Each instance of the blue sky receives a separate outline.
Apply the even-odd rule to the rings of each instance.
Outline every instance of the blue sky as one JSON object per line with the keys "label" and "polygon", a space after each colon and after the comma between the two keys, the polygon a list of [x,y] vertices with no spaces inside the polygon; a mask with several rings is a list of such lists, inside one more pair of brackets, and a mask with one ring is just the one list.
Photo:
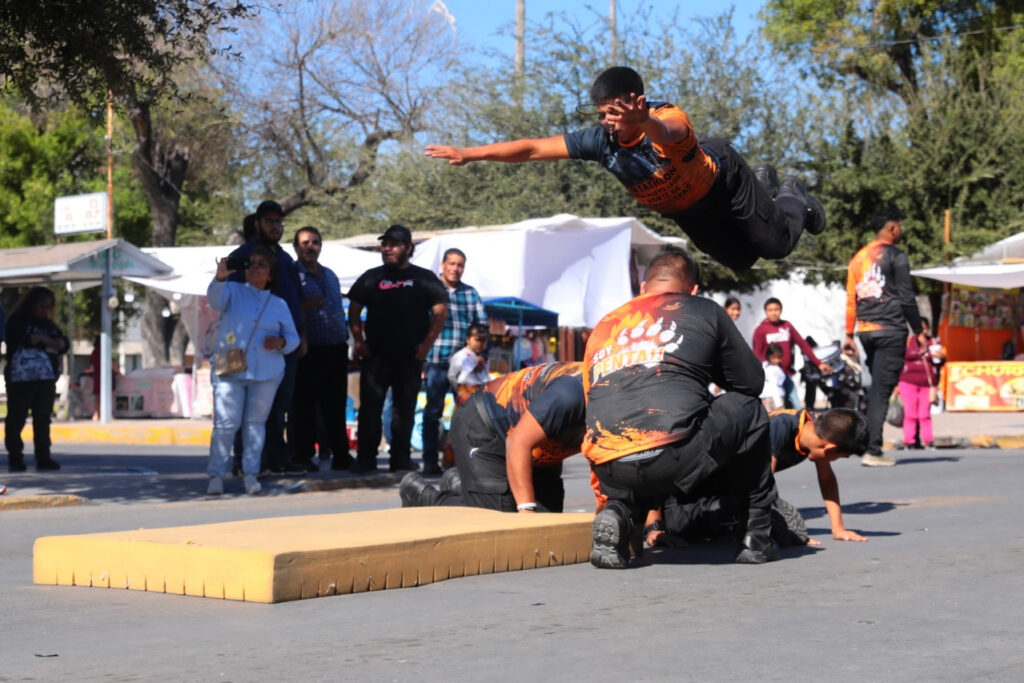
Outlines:
{"label": "blue sky", "polygon": [[[510,29],[507,36],[498,36],[499,29],[503,27],[511,28],[515,18],[515,0],[441,0],[455,19],[460,41],[476,47],[491,46],[509,54],[513,53],[514,48]],[[566,13],[587,20],[595,16],[595,12],[607,15],[609,4],[608,0],[525,0],[527,24],[543,19],[549,12]],[[620,20],[641,4],[652,5],[667,14],[678,8],[682,19],[717,16],[729,6],[725,3],[691,0],[618,0],[617,14]],[[764,4],[764,0],[737,0],[731,4],[735,7],[734,21],[737,32],[743,36],[755,26],[755,15]]]}

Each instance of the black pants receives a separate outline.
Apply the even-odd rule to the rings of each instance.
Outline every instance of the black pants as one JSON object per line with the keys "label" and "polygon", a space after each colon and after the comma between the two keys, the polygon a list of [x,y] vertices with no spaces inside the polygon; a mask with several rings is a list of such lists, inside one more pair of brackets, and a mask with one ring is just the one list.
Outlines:
{"label": "black pants", "polygon": [[360,360],[360,407],[358,415],[358,465],[365,470],[375,468],[382,430],[382,411],[388,388],[392,389],[393,411],[391,427],[392,437],[390,444],[390,464],[392,468],[407,467],[411,462],[411,439],[417,395],[420,387],[423,362],[412,358],[396,360],[372,357]]}
{"label": "black pants", "polygon": [[262,458],[263,464],[272,468],[285,466],[293,459],[290,447],[291,434],[286,435],[286,429],[288,425],[288,416],[292,409],[298,360],[297,353],[293,351],[285,356],[285,371],[281,382],[278,387],[271,410],[266,423],[266,438]]}
{"label": "black pants", "polygon": [[747,270],[758,258],[779,259],[786,257],[794,248],[802,234],[807,211],[800,200],[788,197],[773,200],[767,190],[759,183],[742,157],[727,141],[715,138],[700,140],[703,149],[716,160],[719,167],[719,176],[709,193],[693,207],[668,216],[676,222],[698,248],[722,264],[734,270]]}
{"label": "black pants", "polygon": [[866,453],[878,455],[882,453],[884,423],[890,397],[899,380],[899,376],[902,370],[906,349],[907,335],[903,333],[866,333],[858,335],[866,354],[866,361],[871,377],[871,383],[867,395],[867,420],[869,440]]}
{"label": "black pants", "polygon": [[[509,484],[506,462],[505,436],[497,432],[490,421],[481,414],[479,402],[483,400],[481,394],[475,394],[453,415],[450,437],[455,456],[455,460],[462,482],[462,497],[442,494],[440,505],[463,505],[507,512],[517,512],[516,503]],[[563,512],[564,488],[561,476],[562,464],[532,467],[532,478],[538,510],[552,512]]]}
{"label": "black pants", "polygon": [[629,506],[638,521],[648,510],[662,507],[668,495],[674,495],[683,503],[692,502],[708,496],[734,494],[747,507],[767,510],[778,495],[770,465],[769,423],[767,415],[759,399],[734,392],[728,392],[714,399],[706,415],[694,428],[688,438],[665,447],[659,455],[642,460],[624,462],[615,460],[591,467],[601,483],[602,492],[611,499],[621,500]]}
{"label": "black pants", "polygon": [[7,387],[7,415],[5,421],[5,445],[11,463],[24,461],[24,443],[21,437],[21,432],[27,421],[28,413],[32,412],[33,430],[34,456],[37,462],[49,460],[51,456],[50,426],[55,396],[55,382],[50,380],[24,382],[8,382]]}
{"label": "black pants", "polygon": [[289,417],[289,435],[292,441],[294,457],[302,463],[313,458],[317,434],[317,416],[321,416],[326,443],[336,459],[335,464],[351,464],[352,459],[349,453],[346,426],[347,392],[348,388],[348,347],[344,344],[330,346],[309,346],[306,355],[299,359],[292,410]]}

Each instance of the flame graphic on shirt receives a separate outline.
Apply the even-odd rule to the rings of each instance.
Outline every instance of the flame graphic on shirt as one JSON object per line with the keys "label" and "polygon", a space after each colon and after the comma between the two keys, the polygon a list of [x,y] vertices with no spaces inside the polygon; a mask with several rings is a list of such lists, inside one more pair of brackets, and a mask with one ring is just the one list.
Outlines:
{"label": "flame graphic on shirt", "polygon": [[643,365],[655,368],[663,359],[666,353],[672,353],[679,349],[684,337],[683,333],[678,333],[676,323],[672,320],[666,328],[664,318],[660,317],[653,321],[648,317],[644,316],[634,323],[625,319],[614,337],[614,343],[604,346],[594,354],[592,361],[592,381],[597,382],[601,377],[630,366]]}
{"label": "flame graphic on shirt", "polygon": [[881,298],[886,281],[886,279],[877,263],[874,263],[864,271],[860,281],[856,285],[856,299]]}

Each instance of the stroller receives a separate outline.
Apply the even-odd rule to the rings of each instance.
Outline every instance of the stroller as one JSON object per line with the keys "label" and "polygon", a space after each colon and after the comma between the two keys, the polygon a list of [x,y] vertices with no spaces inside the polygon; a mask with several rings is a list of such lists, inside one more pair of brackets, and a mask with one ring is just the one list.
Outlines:
{"label": "stroller", "polygon": [[818,354],[820,359],[832,367],[832,372],[826,375],[811,363],[805,362],[800,372],[805,384],[814,384],[826,396],[829,408],[850,408],[863,413],[866,409],[866,392],[862,384],[862,369],[857,359],[844,353],[841,347],[837,346],[832,351],[824,352],[832,347],[826,347]]}

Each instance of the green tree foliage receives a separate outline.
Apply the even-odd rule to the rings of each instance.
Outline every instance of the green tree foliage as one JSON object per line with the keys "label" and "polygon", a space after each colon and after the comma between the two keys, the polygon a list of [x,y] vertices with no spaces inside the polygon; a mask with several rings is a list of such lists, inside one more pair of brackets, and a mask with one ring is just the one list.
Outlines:
{"label": "green tree foliage", "polygon": [[[934,265],[973,251],[1021,229],[1024,210],[1020,198],[1024,183],[1020,130],[1024,119],[1024,99],[1021,32],[998,30],[1019,23],[1022,3],[948,2],[811,3],[795,0],[770,0],[765,9],[765,32],[787,56],[806,58],[822,89],[815,98],[819,104],[812,114],[817,135],[808,140],[808,153],[831,224],[820,239],[803,242],[795,257],[824,266],[811,272],[811,278],[843,281],[845,261],[868,239],[868,216],[880,205],[897,205],[905,214],[905,247],[915,267]],[[947,246],[943,239],[943,213],[952,210],[952,240]],[[919,289],[934,296],[941,285],[932,281],[919,281]]]}

